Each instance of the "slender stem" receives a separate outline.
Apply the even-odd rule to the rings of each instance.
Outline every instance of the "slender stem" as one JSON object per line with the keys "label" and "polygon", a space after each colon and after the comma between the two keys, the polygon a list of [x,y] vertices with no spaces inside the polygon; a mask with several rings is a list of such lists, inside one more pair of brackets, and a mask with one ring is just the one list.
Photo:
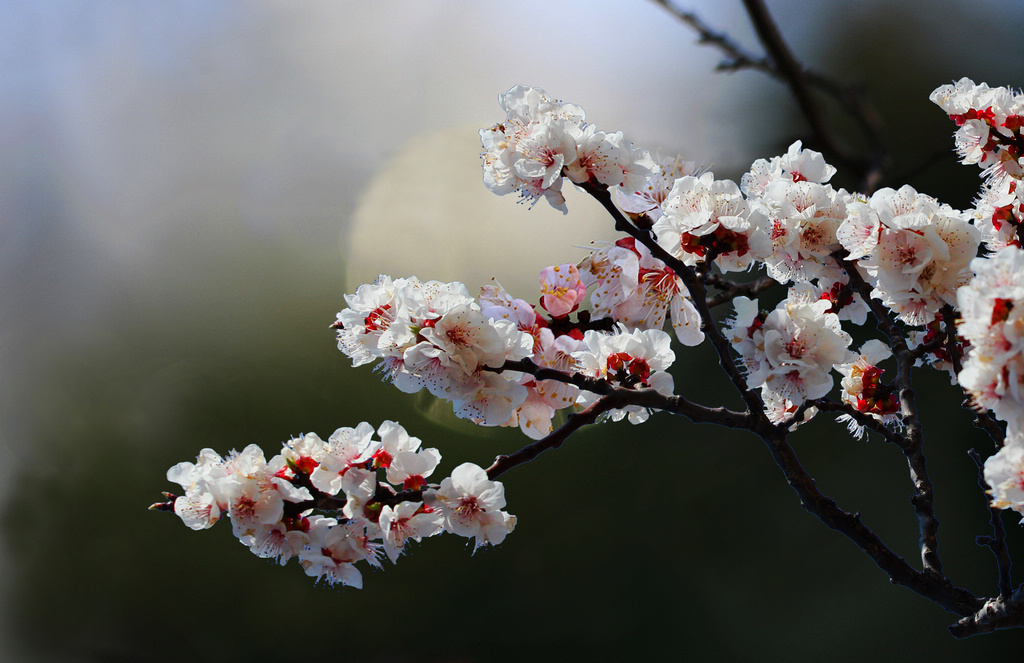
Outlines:
{"label": "slender stem", "polygon": [[773,287],[780,286],[777,281],[768,276],[762,276],[747,283],[737,283],[727,280],[716,274],[711,274],[705,279],[705,283],[722,291],[718,294],[707,298],[707,304],[710,309],[722,304],[730,302],[738,296],[752,296]]}
{"label": "slender stem", "polygon": [[942,565],[937,550],[937,531],[939,524],[934,512],[934,489],[927,472],[923,448],[923,436],[910,372],[916,359],[906,343],[904,335],[889,316],[888,311],[880,301],[871,297],[871,288],[864,279],[855,262],[836,257],[849,276],[850,284],[867,303],[875,318],[879,328],[887,337],[897,363],[897,374],[895,382],[898,389],[902,415],[908,443],[903,449],[908,465],[915,492],[911,499],[919,523],[919,546],[924,569],[942,575]]}
{"label": "slender stem", "polygon": [[764,418],[763,405],[757,393],[748,387],[733,358],[729,342],[722,335],[713,317],[707,302],[707,291],[705,285],[690,267],[667,251],[657,243],[649,231],[641,230],[632,225],[613,203],[608,188],[591,182],[579,186],[600,202],[614,219],[616,230],[627,233],[648,248],[653,256],[661,260],[681,278],[688,290],[691,299],[701,318],[702,323],[701,328],[718,355],[720,364],[734,386],[740,393],[749,412]]}
{"label": "slender stem", "polygon": [[871,416],[859,411],[846,403],[842,403],[823,398],[812,402],[812,405],[825,412],[837,412],[847,415],[862,426],[875,432],[882,436],[885,441],[905,450],[909,442],[905,437],[887,428],[883,423]]}
{"label": "slender stem", "polygon": [[967,590],[953,586],[949,580],[936,573],[917,571],[902,558],[891,550],[870,530],[862,522],[859,514],[852,514],[839,508],[834,501],[821,493],[814,482],[801,465],[792,448],[785,440],[785,433],[776,428],[762,426],[756,431],[766,444],[776,463],[785,475],[787,481],[797,494],[803,508],[814,515],[827,526],[847,536],[885,572],[893,583],[904,586],[939,605],[948,611],[962,616],[974,613],[982,607],[984,601]]}
{"label": "slender stem", "polygon": [[528,359],[506,362],[501,368],[487,370],[498,372],[508,370],[531,374],[539,381],[550,380],[573,385],[581,389],[603,396],[614,396],[622,404],[616,407],[633,405],[650,408],[684,416],[696,423],[711,423],[733,428],[751,428],[751,417],[747,414],[733,411],[723,407],[712,408],[690,402],[683,397],[675,395],[668,396],[660,393],[653,389],[628,389],[614,385],[606,380],[586,376],[579,373],[565,373],[556,369],[538,366]]}
{"label": "slender stem", "polygon": [[[992,506],[986,496],[985,502],[989,512],[991,525],[993,532],[992,536],[980,536],[976,539],[978,544],[988,547],[996,558],[999,579],[998,582],[999,596],[1003,598],[1009,597],[1013,590],[1011,571],[1012,566],[1005,540],[1005,532],[1001,519],[1002,509]],[[984,496],[990,488],[984,478],[983,463],[978,453],[972,449],[968,453],[978,466],[978,483]]]}
{"label": "slender stem", "polygon": [[559,448],[568,437],[584,426],[596,422],[601,415],[610,410],[620,406],[616,395],[609,395],[601,398],[593,403],[581,412],[570,414],[566,423],[545,437],[533,443],[527,445],[510,455],[499,455],[487,470],[488,479],[493,480],[513,468],[531,461],[546,450]]}
{"label": "slender stem", "polygon": [[761,43],[769,55],[781,77],[786,82],[804,117],[808,122],[815,137],[826,149],[848,164],[856,164],[858,160],[849,155],[845,149],[841,148],[828,128],[820,111],[808,88],[803,68],[797,61],[782,36],[770,13],[762,0],[742,0]]}

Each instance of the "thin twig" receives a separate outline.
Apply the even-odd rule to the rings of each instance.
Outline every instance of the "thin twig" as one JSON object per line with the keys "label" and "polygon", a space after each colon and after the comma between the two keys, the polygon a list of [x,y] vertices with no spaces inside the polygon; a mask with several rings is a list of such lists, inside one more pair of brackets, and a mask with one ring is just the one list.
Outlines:
{"label": "thin twig", "polygon": [[878,327],[888,338],[889,344],[897,363],[897,374],[895,382],[899,395],[902,416],[908,443],[903,449],[909,468],[915,492],[911,499],[919,524],[919,545],[924,569],[942,576],[942,565],[937,550],[937,531],[939,524],[934,512],[934,488],[928,475],[923,450],[923,438],[911,376],[911,370],[916,359],[908,347],[904,334],[889,316],[888,311],[880,301],[871,297],[871,289],[860,272],[855,262],[836,256],[837,260],[849,276],[849,283],[864,300],[876,319]]}
{"label": "thin twig", "polygon": [[546,450],[559,448],[566,439],[585,425],[595,423],[602,414],[619,406],[616,395],[609,395],[601,398],[593,403],[581,412],[570,414],[565,424],[543,438],[525,446],[510,455],[499,455],[487,470],[487,475],[492,481],[513,468],[531,461]]}
{"label": "thin twig", "polygon": [[848,404],[834,401],[826,398],[821,398],[810,403],[823,412],[838,412],[848,416],[860,425],[881,435],[885,441],[905,450],[910,442],[904,436],[891,430],[877,419],[856,409]]}
{"label": "thin twig", "polygon": [[723,291],[718,294],[707,298],[707,304],[710,309],[722,304],[730,302],[738,296],[753,296],[772,287],[781,285],[769,276],[762,276],[747,283],[735,283],[727,280],[716,274],[711,274],[705,280],[706,284]]}
{"label": "thin twig", "polygon": [[656,242],[650,232],[638,229],[622,214],[612,201],[608,187],[592,182],[588,182],[578,186],[590,194],[605,208],[615,221],[615,230],[629,234],[648,248],[653,256],[661,260],[682,279],[689,292],[691,299],[701,318],[701,328],[718,354],[720,364],[734,386],[740,393],[749,411],[757,416],[765,417],[761,400],[756,392],[748,388],[732,356],[729,343],[720,332],[707,303],[707,291],[705,285],[690,267],[667,251]]}
{"label": "thin twig", "polygon": [[[880,114],[867,100],[860,87],[842,85],[827,75],[799,66],[779,35],[769,14],[762,4],[760,13],[747,8],[763,44],[771,57],[757,56],[742,48],[726,35],[715,31],[693,13],[680,9],[667,0],[653,0],[698,33],[698,43],[713,46],[726,56],[717,66],[717,70],[730,72],[748,69],[758,71],[788,84],[792,91],[796,84],[803,92],[793,94],[820,143],[848,167],[857,170],[861,184],[859,190],[869,195],[881,186],[885,173],[891,165],[885,145]],[[874,147],[872,156],[866,159],[853,156],[839,146],[828,131],[815,103],[806,88],[814,87],[835,100],[841,108],[851,116],[864,134],[865,143]],[[777,42],[766,43],[759,29],[767,24],[771,26],[768,30],[777,36]],[[788,58],[774,50],[780,43]]]}
{"label": "thin twig", "polygon": [[834,501],[821,493],[814,482],[801,465],[792,448],[785,440],[786,433],[774,427],[759,427],[758,434],[764,441],[779,468],[784,472],[787,481],[797,494],[803,508],[814,515],[827,526],[847,536],[885,572],[893,583],[904,586],[955,614],[970,615],[980,609],[985,602],[967,590],[954,586],[949,580],[937,573],[927,571],[917,571],[890,549],[869,529],[862,522],[859,514],[846,512],[838,507]]}
{"label": "thin twig", "polygon": [[497,372],[508,370],[531,374],[539,381],[550,380],[572,385],[584,390],[603,396],[615,396],[621,407],[632,405],[654,409],[684,416],[696,423],[710,423],[732,428],[750,429],[752,419],[747,414],[733,411],[723,407],[712,408],[690,402],[683,397],[675,395],[667,396],[649,388],[643,389],[628,389],[614,385],[605,380],[576,373],[566,373],[555,369],[538,366],[528,359],[513,361],[507,361],[499,368],[485,369]]}
{"label": "thin twig", "polygon": [[[991,527],[993,532],[992,536],[980,536],[976,539],[978,544],[988,547],[996,558],[998,573],[998,581],[999,597],[1008,598],[1013,590],[1011,571],[1012,564],[1005,541],[1005,530],[1001,521],[1002,509],[992,506],[987,496],[984,500],[989,511]],[[987,495],[990,488],[984,478],[984,466],[980,456],[975,450],[971,449],[967,452],[975,462],[978,468],[978,483],[983,495]]]}

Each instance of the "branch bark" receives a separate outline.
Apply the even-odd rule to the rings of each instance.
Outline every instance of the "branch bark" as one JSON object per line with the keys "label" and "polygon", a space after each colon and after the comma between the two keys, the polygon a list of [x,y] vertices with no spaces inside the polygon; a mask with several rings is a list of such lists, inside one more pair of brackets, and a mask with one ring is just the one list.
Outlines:
{"label": "branch bark", "polygon": [[[736,71],[747,69],[759,71],[788,85],[820,145],[846,167],[857,172],[861,182],[860,191],[869,195],[881,186],[891,163],[884,141],[880,116],[858,86],[843,85],[823,74],[804,67],[798,63],[783,39],[763,2],[756,0],[744,3],[768,57],[756,56],[742,48],[726,35],[715,31],[692,12],[683,11],[667,0],[653,0],[699,34],[698,43],[714,46],[727,57],[715,68],[720,71]],[[822,114],[810,93],[811,86],[835,100],[854,120],[864,134],[865,142],[874,148],[869,158],[855,156],[841,146],[828,129]]]}
{"label": "branch bark", "polygon": [[1002,510],[992,506],[987,496],[989,487],[984,478],[983,463],[979,454],[973,449],[967,452],[975,462],[978,468],[978,484],[985,499],[985,503],[990,515],[990,523],[993,531],[992,536],[979,536],[976,540],[978,544],[988,547],[996,558],[998,575],[998,588],[1000,597],[1008,597],[1011,593],[1013,588],[1011,574],[1012,565],[1005,541],[1005,532],[1001,519]]}
{"label": "branch bark", "polygon": [[839,508],[833,500],[824,495],[818,490],[814,481],[803,468],[791,446],[786,442],[784,433],[773,427],[761,427],[757,432],[768,448],[773,458],[798,496],[802,507],[814,515],[827,526],[847,536],[885,572],[894,584],[901,585],[934,602],[950,612],[960,615],[970,615],[980,610],[985,602],[967,590],[955,586],[947,579],[939,574],[928,571],[918,571],[891,550],[870,530],[862,522],[859,514],[852,514]]}
{"label": "branch bark", "polygon": [[616,408],[634,405],[685,416],[695,423],[710,423],[732,428],[750,429],[753,419],[748,413],[740,413],[724,407],[713,408],[697,404],[677,395],[667,396],[652,389],[628,389],[616,386],[604,380],[576,373],[565,373],[556,369],[538,366],[528,359],[514,361],[506,361],[502,367],[490,370],[497,372],[508,370],[531,374],[539,381],[552,380],[573,385],[581,389],[603,396],[614,397],[619,404],[614,406]]}
{"label": "branch bark", "polygon": [[879,328],[886,336],[897,363],[897,376],[895,382],[898,390],[907,443],[903,449],[908,465],[915,492],[911,499],[919,523],[919,545],[923,565],[926,571],[942,576],[942,564],[937,551],[937,531],[939,523],[934,513],[934,488],[928,475],[923,450],[923,436],[912,383],[911,371],[916,359],[907,344],[904,334],[889,316],[889,312],[881,302],[871,297],[871,287],[864,279],[855,262],[836,257],[840,264],[849,276],[851,286],[864,299],[875,318]]}
{"label": "branch bark", "polygon": [[949,631],[954,637],[963,638],[979,634],[988,633],[1001,629],[1019,627],[1024,627],[1024,586],[1020,586],[1009,598],[1002,596],[987,600],[981,608],[950,626]]}
{"label": "branch bark", "polygon": [[545,437],[520,449],[510,455],[499,455],[487,470],[488,479],[494,480],[513,468],[531,461],[545,451],[558,448],[575,432],[586,425],[595,423],[602,414],[621,406],[616,395],[609,395],[601,398],[583,410],[577,413],[570,414],[565,424]]}
{"label": "branch bark", "polygon": [[740,394],[750,413],[767,421],[759,395],[748,387],[733,358],[729,343],[720,332],[709,307],[705,284],[697,276],[694,270],[660,246],[649,231],[638,229],[622,214],[612,201],[609,191],[606,186],[589,182],[579,186],[597,200],[615,220],[615,230],[627,233],[648,248],[653,256],[661,260],[681,278],[688,290],[692,302],[700,315],[702,323],[701,328],[717,353],[719,362],[729,379]]}

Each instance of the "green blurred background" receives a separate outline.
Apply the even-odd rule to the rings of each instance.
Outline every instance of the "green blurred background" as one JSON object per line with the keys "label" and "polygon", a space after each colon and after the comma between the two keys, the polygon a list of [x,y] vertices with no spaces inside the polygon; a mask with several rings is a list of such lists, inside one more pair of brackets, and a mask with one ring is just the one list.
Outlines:
{"label": "green blurred background", "polygon": [[[294,563],[281,569],[246,552],[225,524],[194,534],[171,515],[145,511],[166,490],[165,469],[209,446],[222,452],[258,442],[270,455],[292,435],[394,418],[443,454],[443,472],[466,460],[482,464],[525,443],[515,431],[475,429],[425,397],[401,394],[337,352],[329,327],[347,292],[381,272],[465,281],[472,290],[491,277],[529,299],[540,267],[581,258],[579,245],[610,236],[609,224],[591,202],[569,191],[569,217],[490,196],[479,182],[476,129],[502,119],[494,96],[521,81],[583,106],[600,129],[621,130],[638,145],[711,165],[718,176],[738,178],[753,159],[780,153],[806,131],[783,87],[755,73],[712,74],[720,56],[650,1],[478,3],[421,2],[36,2],[0,1],[0,299],[4,320],[0,335],[0,527],[0,659],[15,661],[382,661],[597,660],[640,657],[757,660],[968,660],[1020,654],[1024,632],[1005,632],[957,643],[944,630],[955,617],[889,582],[853,545],[803,512],[759,441],[659,415],[641,427],[613,423],[579,434],[562,448],[504,477],[509,505],[520,525],[501,547],[473,552],[453,536],[430,540],[383,572],[366,572],[364,590],[316,588]],[[811,66],[860,83],[886,119],[896,173],[919,172],[908,183],[957,207],[968,206],[978,186],[977,171],[953,163],[950,122],[926,98],[935,86],[966,76],[995,85],[1023,84],[1020,2],[932,2],[769,2],[796,54]],[[919,379],[944,560],[950,577],[978,593],[994,593],[993,558],[972,539],[987,532],[987,516],[966,449],[990,450],[942,375]],[[824,418],[800,429],[793,443],[824,492],[856,511],[898,552],[916,561],[916,527],[904,459],[875,438],[857,442]],[[678,351],[677,390],[709,405],[737,403],[705,349]],[[689,7],[759,52],[738,2],[693,1]],[[1024,554],[1022,531],[1007,517],[1015,559]]]}

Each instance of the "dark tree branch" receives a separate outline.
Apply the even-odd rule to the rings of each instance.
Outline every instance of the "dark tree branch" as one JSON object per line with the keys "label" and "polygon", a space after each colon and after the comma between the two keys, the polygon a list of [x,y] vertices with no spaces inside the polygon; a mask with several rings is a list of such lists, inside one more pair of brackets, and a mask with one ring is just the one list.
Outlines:
{"label": "dark tree branch", "polygon": [[539,381],[551,380],[573,385],[581,389],[603,396],[613,396],[622,404],[615,407],[634,405],[663,411],[684,416],[696,423],[711,423],[733,428],[742,428],[749,429],[751,425],[751,417],[746,414],[733,411],[723,407],[712,408],[693,403],[680,396],[666,396],[652,389],[628,389],[614,385],[605,380],[591,377],[576,373],[567,373],[554,369],[538,366],[528,359],[514,361],[506,361],[502,367],[490,370],[497,372],[508,370],[531,374]]}
{"label": "dark tree branch", "polygon": [[667,10],[698,33],[698,44],[713,45],[727,57],[717,65],[716,69],[720,71],[735,71],[743,69],[751,69],[759,71],[773,77],[779,77],[778,73],[768,58],[754,55],[746,51],[724,34],[716,32],[699,18],[696,14],[679,9],[667,0],[653,0]]}
{"label": "dark tree branch", "polygon": [[866,111],[866,102],[858,103],[853,114],[862,127],[868,128],[867,134],[876,150],[876,155],[869,160],[855,156],[842,146],[825,123],[824,116],[811,94],[806,72],[785,42],[763,0],[743,0],[743,4],[754,25],[754,29],[772,62],[778,75],[788,86],[811,130],[824,151],[830,152],[840,162],[860,175],[862,192],[869,193],[877,189],[888,161],[882,146],[882,135],[871,119],[878,116]]}
{"label": "dark tree branch", "polygon": [[943,348],[946,344],[946,339],[945,334],[943,334],[917,346],[917,347],[910,349],[910,355],[915,361],[922,358],[931,353]]}
{"label": "dark tree branch", "polygon": [[617,388],[606,380],[589,376],[579,373],[567,373],[556,369],[539,366],[529,359],[521,360],[506,360],[502,366],[496,368],[484,367],[484,370],[501,373],[507,370],[525,373],[532,375],[539,381],[550,380],[572,385],[582,390],[601,395],[609,395]]}
{"label": "dark tree branch", "polygon": [[941,316],[943,320],[945,335],[946,351],[949,356],[953,369],[954,375],[959,375],[962,369],[962,365],[960,353],[956,341],[957,336],[956,325],[956,314],[954,309],[951,305],[947,304],[941,308]]}
{"label": "dark tree branch", "polygon": [[728,280],[719,275],[711,274],[705,279],[705,283],[722,291],[718,294],[707,298],[707,304],[710,309],[722,304],[730,302],[738,296],[752,296],[780,284],[769,276],[762,276],[747,283],[736,283]]}
{"label": "dark tree branch", "polygon": [[880,301],[871,297],[871,288],[860,273],[856,263],[837,256],[837,259],[848,275],[850,284],[868,305],[875,318],[879,328],[886,336],[897,363],[897,376],[895,382],[898,389],[902,415],[908,443],[903,449],[909,468],[915,492],[911,499],[919,524],[919,543],[922,561],[926,570],[942,576],[942,565],[937,550],[937,531],[939,524],[934,512],[934,489],[927,472],[923,448],[923,437],[912,384],[911,371],[916,359],[908,347],[904,334],[890,317],[888,311]]}
{"label": "dark tree branch", "polygon": [[999,595],[1002,599],[1009,597],[1013,589],[1011,574],[1012,565],[1005,541],[1005,530],[1001,521],[1002,510],[992,506],[986,495],[989,487],[984,478],[984,467],[980,455],[973,449],[967,452],[975,462],[978,468],[978,484],[985,499],[985,504],[989,511],[991,527],[993,532],[992,536],[980,536],[976,539],[978,544],[988,547],[996,558],[998,573],[998,583]]}
{"label": "dark tree branch", "polygon": [[1017,588],[1009,598],[1002,596],[987,600],[980,609],[949,627],[950,633],[959,639],[979,634],[988,633],[1001,629],[1020,627],[1024,627],[1024,586]]}
{"label": "dark tree branch", "polygon": [[718,354],[720,364],[734,386],[740,393],[749,412],[767,421],[759,395],[748,387],[733,358],[729,343],[720,332],[707,303],[707,291],[705,285],[690,267],[660,246],[650,232],[638,229],[620,212],[613,202],[607,187],[593,182],[588,182],[578,186],[598,200],[614,219],[616,230],[630,235],[649,249],[653,256],[661,260],[681,278],[688,290],[691,299],[701,318],[702,323],[701,328]]}
{"label": "dark tree branch", "polygon": [[437,489],[439,485],[432,485],[425,488],[395,492],[386,484],[378,482],[378,487],[372,499],[373,502],[382,505],[394,506],[406,501],[415,502],[423,502],[423,493],[429,488]]}
{"label": "dark tree branch", "polygon": [[[861,181],[860,191],[870,194],[881,185],[885,172],[891,165],[884,144],[881,119],[878,113],[868,101],[859,87],[845,86],[818,72],[804,68],[798,63],[785,43],[764,4],[759,0],[744,3],[760,39],[770,57],[759,57],[743,49],[726,35],[715,31],[694,14],[680,9],[667,0],[653,0],[699,34],[698,43],[714,46],[726,56],[715,68],[720,71],[756,70],[787,84],[820,145],[845,166],[856,171]],[[823,117],[808,89],[813,86],[835,100],[855,121],[863,133],[867,144],[873,147],[873,155],[868,159],[855,157],[839,145],[825,124]]]}
{"label": "dark tree branch", "polygon": [[886,442],[905,450],[910,442],[905,437],[891,430],[877,419],[845,403],[838,402],[825,398],[814,400],[812,405],[824,412],[837,412],[848,416],[864,427],[881,435]]}
{"label": "dark tree branch", "polygon": [[546,450],[559,448],[568,437],[581,428],[586,425],[595,423],[601,415],[611,410],[622,406],[617,395],[611,394],[601,398],[583,410],[577,413],[570,414],[565,424],[545,437],[533,443],[527,445],[510,455],[499,455],[487,470],[488,479],[494,480],[509,470],[532,460]]}
{"label": "dark tree branch", "polygon": [[998,450],[1004,445],[1006,435],[1001,425],[985,410],[976,405],[970,395],[967,395],[962,405],[970,410],[975,414],[974,426],[984,431],[994,441],[995,449]]}
{"label": "dark tree branch", "polygon": [[761,0],[742,0],[762,45],[765,49],[779,74],[788,86],[816,138],[831,151],[837,154],[844,154],[843,150],[839,149],[818,108],[806,83],[803,67],[799,64],[783,38],[767,8]]}
{"label": "dark tree branch", "polygon": [[813,514],[827,526],[847,536],[885,572],[893,583],[904,586],[918,594],[931,600],[948,611],[960,615],[972,614],[981,608],[984,601],[967,590],[956,587],[940,574],[928,571],[920,572],[911,567],[906,561],[891,550],[869,529],[862,522],[859,514],[852,514],[839,508],[834,501],[824,495],[818,490],[814,481],[800,464],[792,448],[785,440],[785,433],[774,427],[760,427],[756,432],[763,439],[776,463],[785,475],[787,481],[797,494],[804,509]]}
{"label": "dark tree branch", "polygon": [[[879,182],[884,161],[883,157],[877,157],[873,162],[854,156],[838,142],[824,121],[824,117],[810,92],[804,69],[798,62],[783,38],[763,0],[742,0],[760,40],[781,78],[785,81],[818,142],[839,161],[860,174],[866,189],[870,189]],[[868,123],[865,118],[861,125]]]}
{"label": "dark tree branch", "polygon": [[648,247],[654,256],[662,260],[683,279],[702,318],[704,330],[718,353],[722,366],[743,396],[751,416],[751,429],[767,443],[777,463],[800,498],[803,506],[830,527],[848,536],[888,574],[892,582],[903,585],[956,614],[966,615],[979,609],[983,601],[966,590],[955,587],[944,577],[937,553],[936,531],[938,526],[933,510],[933,489],[927,473],[921,448],[922,436],[909,372],[914,361],[902,332],[889,317],[885,307],[870,296],[871,289],[853,263],[836,257],[849,275],[851,285],[866,301],[889,340],[898,364],[897,384],[900,392],[901,410],[907,433],[907,445],[902,448],[907,458],[916,492],[912,498],[919,521],[921,557],[926,571],[918,572],[884,545],[877,536],[862,524],[859,516],[842,511],[834,502],[817,491],[812,478],[803,470],[785,439],[787,431],[785,427],[772,425],[764,414],[760,399],[746,385],[730,353],[729,344],[718,330],[708,308],[705,285],[689,267],[660,247],[648,231],[641,230],[632,225],[614,205],[606,187],[588,183],[581,187],[596,198],[614,218],[616,230],[625,232]]}
{"label": "dark tree branch", "polygon": [[[984,601],[968,591],[954,586],[938,573],[917,571],[885,545],[874,533],[863,524],[859,515],[846,512],[818,490],[813,480],[801,466],[794,452],[785,440],[786,431],[760,418],[730,413],[736,424],[758,434],[765,442],[773,457],[800,499],[802,506],[829,527],[847,536],[885,572],[893,583],[905,586],[955,614],[968,615],[981,609]],[[605,412],[630,404],[639,404],[634,396],[644,394],[655,399],[643,405],[658,405],[663,397],[652,390],[632,391],[608,385],[606,394],[584,411],[571,415],[566,424],[543,439],[526,446],[513,454],[498,457],[488,471],[489,478],[494,479],[512,468],[530,461],[546,450],[557,448],[573,433],[585,425],[595,422]],[[545,370],[510,362],[510,368],[557,379]],[[571,377],[555,371],[563,381],[571,382]],[[837,411],[843,410],[824,402],[823,407]]]}

